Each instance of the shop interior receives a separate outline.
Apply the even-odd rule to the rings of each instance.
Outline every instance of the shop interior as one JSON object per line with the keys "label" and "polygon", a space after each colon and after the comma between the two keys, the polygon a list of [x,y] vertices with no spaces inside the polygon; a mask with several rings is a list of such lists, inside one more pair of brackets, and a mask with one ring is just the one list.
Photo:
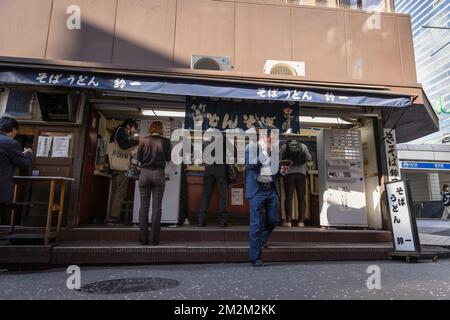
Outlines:
{"label": "shop interior", "polygon": [[[300,133],[283,134],[280,138],[280,145],[292,139],[300,141],[307,146],[313,159],[312,163],[307,172],[305,226],[309,227],[382,229],[380,204],[377,200],[379,193],[379,165],[377,161],[376,118],[373,113],[365,113],[363,108],[334,108],[318,106],[301,106],[297,103],[300,110]],[[150,122],[157,120],[163,121],[168,139],[173,130],[184,127],[186,112],[186,97],[178,96],[108,92],[97,92],[87,100],[90,114],[89,141],[86,143],[82,187],[91,189],[81,200],[81,208],[79,218],[79,225],[103,225],[108,214],[110,199],[110,177],[106,149],[112,130],[126,119],[133,119],[139,122],[141,135],[146,135]],[[163,202],[162,224],[169,226],[197,226],[197,214],[203,192],[203,178],[204,164],[177,166],[171,163],[166,170],[166,187]],[[244,167],[239,165],[239,173],[236,183],[228,187],[229,226],[246,226],[248,222],[248,204],[244,196]],[[129,180],[127,200],[123,203],[121,218],[126,226],[137,225],[138,221],[139,202],[138,189],[135,180]],[[206,222],[213,226],[217,223],[219,215],[217,190],[215,190],[211,200]],[[292,226],[296,225],[298,214],[298,202],[294,192]],[[282,223],[285,218],[284,205],[281,205],[280,219]],[[281,204],[285,203],[283,186]],[[178,203],[173,199],[181,199]],[[278,103],[273,104],[276,108]]]}
{"label": "shop interior", "polygon": [[[35,149],[33,169],[28,172],[17,172],[21,175],[39,175],[72,177],[77,170],[81,173],[81,177],[66,194],[67,199],[74,199],[79,189],[79,209],[75,213],[77,226],[101,226],[105,224],[110,204],[111,177],[106,150],[112,131],[126,119],[133,119],[139,122],[141,135],[146,135],[151,122],[157,120],[163,121],[168,139],[175,129],[184,128],[186,113],[186,97],[165,95],[99,91],[81,92],[71,90],[47,91],[36,88],[19,89],[12,95],[11,90],[2,92],[1,107],[7,111],[20,111],[26,118],[17,139],[23,146]],[[378,119],[377,113],[365,108],[309,105],[290,104],[300,109],[300,132],[280,135],[280,146],[292,139],[300,141],[307,146],[313,160],[307,172],[305,226],[310,227],[383,229],[380,202],[380,179]],[[203,192],[203,180],[204,164],[175,166],[172,162],[166,169],[166,189],[164,194],[162,224],[169,226],[197,226],[197,214]],[[248,204],[244,196],[244,166],[240,165],[236,182],[228,187],[229,226],[248,226]],[[38,204],[26,207],[27,212],[21,215],[21,225],[42,225],[46,215],[45,208],[38,209],[39,204],[44,204],[48,196],[47,188],[28,185],[18,190]],[[129,179],[127,198],[122,205],[121,218],[125,226],[136,225],[138,221],[139,199],[135,180]],[[217,224],[219,214],[217,189],[212,197],[206,219],[207,225]],[[298,214],[298,202],[294,192],[292,226],[296,225]],[[273,102],[273,108],[283,108],[288,102]],[[285,218],[284,205],[281,205],[280,220]],[[284,189],[282,183],[282,196],[280,204],[284,204]],[[90,119],[87,125],[84,119]],[[83,160],[78,154],[84,154]],[[81,140],[83,135],[88,138]]]}

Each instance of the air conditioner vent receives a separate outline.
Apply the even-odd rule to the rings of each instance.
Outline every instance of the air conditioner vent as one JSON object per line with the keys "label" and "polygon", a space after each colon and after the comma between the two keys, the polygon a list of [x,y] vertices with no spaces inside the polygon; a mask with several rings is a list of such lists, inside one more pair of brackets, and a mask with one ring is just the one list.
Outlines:
{"label": "air conditioner vent", "polygon": [[264,67],[264,73],[268,74],[277,75],[300,76],[305,77],[305,63],[297,61],[286,61],[272,60],[268,60]]}
{"label": "air conditioner vent", "polygon": [[202,58],[196,62],[193,69],[208,70],[221,70],[220,65],[214,60],[210,58]]}
{"label": "air conditioner vent", "polygon": [[296,73],[294,69],[291,66],[284,64],[281,63],[276,65],[271,69],[270,74],[279,75],[296,75]]}
{"label": "air conditioner vent", "polygon": [[193,55],[191,59],[191,69],[202,70],[210,70],[223,71],[227,71],[232,69],[230,57],[207,56],[197,55]]}

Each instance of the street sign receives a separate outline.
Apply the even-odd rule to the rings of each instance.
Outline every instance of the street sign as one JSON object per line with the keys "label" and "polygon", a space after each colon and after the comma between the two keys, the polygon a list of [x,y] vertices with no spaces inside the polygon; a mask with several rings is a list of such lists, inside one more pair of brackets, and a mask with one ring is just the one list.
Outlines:
{"label": "street sign", "polygon": [[418,162],[404,161],[400,161],[400,167],[401,169],[410,170],[421,170],[446,171],[450,171],[450,163],[426,162]]}
{"label": "street sign", "polygon": [[396,252],[420,252],[421,250],[415,217],[411,212],[412,204],[411,194],[407,180],[401,180],[396,182],[386,183],[386,191],[388,204],[395,248]]}

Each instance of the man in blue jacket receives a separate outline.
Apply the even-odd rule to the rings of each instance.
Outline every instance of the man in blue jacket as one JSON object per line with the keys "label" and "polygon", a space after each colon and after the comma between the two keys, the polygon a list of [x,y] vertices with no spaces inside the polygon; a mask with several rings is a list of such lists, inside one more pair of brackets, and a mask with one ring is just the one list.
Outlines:
{"label": "man in blue jacket", "polygon": [[[261,129],[266,129],[267,135],[260,135],[258,143],[252,143],[246,146],[245,157],[246,168],[245,172],[246,198],[248,199],[250,210],[250,223],[249,238],[250,246],[249,253],[251,262],[254,267],[262,267],[264,265],[261,259],[262,248],[266,245],[268,238],[279,222],[279,211],[280,195],[278,163],[273,163],[271,153],[272,147],[271,134],[270,130],[276,128],[269,128],[260,123],[257,128],[257,133],[260,133]],[[264,208],[265,220],[263,215]]]}
{"label": "man in blue jacket", "polygon": [[32,163],[32,149],[22,149],[19,143],[14,139],[18,133],[19,126],[17,121],[15,119],[8,117],[2,117],[0,120],[0,194],[0,217],[4,218],[2,214],[6,211],[5,207],[12,202],[13,198],[14,186],[13,176],[15,167],[18,167],[22,169],[27,169]]}

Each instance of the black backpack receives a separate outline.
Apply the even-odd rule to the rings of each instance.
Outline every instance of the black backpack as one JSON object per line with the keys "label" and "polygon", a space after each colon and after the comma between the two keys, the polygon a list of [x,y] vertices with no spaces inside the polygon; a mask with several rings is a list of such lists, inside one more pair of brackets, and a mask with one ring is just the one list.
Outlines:
{"label": "black backpack", "polygon": [[286,159],[293,161],[293,165],[298,166],[304,165],[306,162],[306,154],[303,146],[301,142],[296,140],[290,140],[287,144],[286,155]]}

